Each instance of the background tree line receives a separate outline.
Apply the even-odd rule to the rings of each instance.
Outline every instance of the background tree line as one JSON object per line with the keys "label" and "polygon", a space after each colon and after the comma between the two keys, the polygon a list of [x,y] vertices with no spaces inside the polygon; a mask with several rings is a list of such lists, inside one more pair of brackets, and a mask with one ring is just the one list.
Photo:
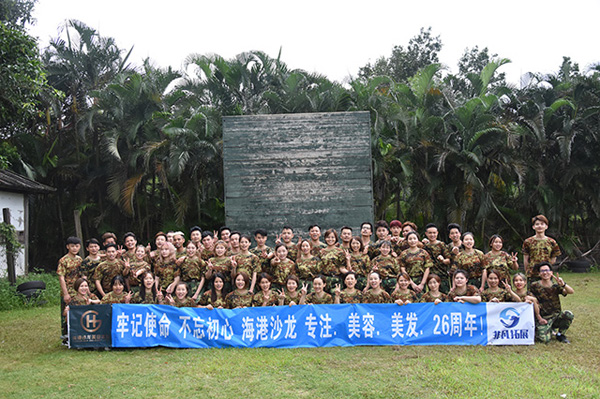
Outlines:
{"label": "background tree line", "polygon": [[500,67],[509,61],[478,47],[465,50],[455,74],[449,73],[437,60],[443,42],[425,28],[405,46],[395,46],[390,55],[360,68],[355,79],[344,85],[317,74],[287,67],[283,61],[258,51],[245,52],[229,60],[216,55],[189,55],[181,71],[155,67],[149,60],[139,67],[128,62],[130,50],[120,49],[114,39],[102,36],[79,21],[68,21],[61,35],[41,52],[24,27],[31,20],[32,0],[3,0],[0,9],[0,83],[2,90],[0,97],[0,164],[59,190],[36,201],[31,209],[31,265],[52,269],[63,250],[63,238],[74,233],[73,209],[81,211],[84,237],[97,237],[106,231],[134,231],[145,244],[158,230],[186,229],[196,224],[205,229],[217,229],[224,221],[221,116],[232,115],[366,110],[371,112],[373,172],[376,219],[412,220],[421,226],[433,220],[441,227],[456,221],[476,234],[479,248],[486,248],[489,235],[500,232],[511,249],[519,249],[523,239],[531,234],[530,216],[544,212],[552,222],[550,232],[572,258],[594,247],[600,235],[600,160],[600,66],[583,71],[567,57],[554,75],[527,74],[528,83],[519,89],[506,83]]}

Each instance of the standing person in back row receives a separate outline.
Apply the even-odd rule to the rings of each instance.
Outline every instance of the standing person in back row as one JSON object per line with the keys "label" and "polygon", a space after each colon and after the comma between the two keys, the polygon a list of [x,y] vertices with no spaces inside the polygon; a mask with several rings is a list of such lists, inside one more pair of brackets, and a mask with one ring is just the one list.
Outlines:
{"label": "standing person in back row", "polygon": [[540,214],[532,218],[532,227],[535,232],[535,235],[526,239],[523,244],[522,248],[524,265],[529,284],[539,280],[540,276],[534,270],[534,266],[543,262],[548,262],[553,265],[556,261],[556,259],[561,253],[560,248],[555,240],[545,235],[545,233],[548,228],[548,220],[545,216]]}
{"label": "standing person in back row", "polygon": [[66,305],[70,304],[71,297],[75,295],[74,284],[81,276],[81,267],[82,259],[78,254],[81,247],[81,242],[79,238],[75,237],[69,237],[66,241],[67,254],[62,257],[58,262],[57,273],[59,277],[59,281],[61,290],[61,318],[62,336],[63,340],[67,338],[67,327],[66,320],[62,317]]}

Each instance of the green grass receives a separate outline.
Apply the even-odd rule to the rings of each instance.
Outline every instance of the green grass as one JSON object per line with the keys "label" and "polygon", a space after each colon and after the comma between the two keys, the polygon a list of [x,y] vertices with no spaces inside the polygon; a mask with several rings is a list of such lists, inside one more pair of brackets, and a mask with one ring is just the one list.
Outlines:
{"label": "green grass", "polygon": [[426,347],[370,347],[295,349],[172,349],[160,348],[129,350],[69,350],[60,345],[58,337],[60,328],[58,305],[0,312],[0,397],[13,398],[129,397],[134,398],[194,397],[213,398],[296,397],[319,398],[389,398],[393,397],[456,398],[474,397],[481,398],[559,398],[562,393],[568,398],[600,398],[600,355],[598,290],[600,273],[582,275],[565,273],[562,277],[575,289],[575,294],[563,299],[563,308],[575,312],[575,320],[567,335],[573,344],[565,345],[552,341],[549,345],[493,347],[430,346]]}

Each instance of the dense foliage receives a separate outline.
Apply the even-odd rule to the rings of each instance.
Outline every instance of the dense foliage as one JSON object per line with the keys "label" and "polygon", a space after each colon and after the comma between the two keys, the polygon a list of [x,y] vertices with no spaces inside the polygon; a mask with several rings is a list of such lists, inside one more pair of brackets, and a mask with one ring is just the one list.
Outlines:
{"label": "dense foliage", "polygon": [[412,220],[421,226],[432,220],[442,226],[455,221],[475,232],[481,248],[493,232],[503,234],[513,250],[531,233],[530,216],[544,212],[551,221],[550,232],[573,257],[594,246],[600,231],[599,161],[600,143],[600,70],[582,71],[567,57],[555,75],[529,74],[529,84],[519,89],[506,84],[500,68],[509,61],[475,48],[465,51],[456,75],[450,74],[437,62],[442,40],[424,29],[404,47],[396,46],[389,58],[384,57],[358,71],[357,78],[345,86],[320,75],[289,69],[279,57],[274,59],[259,51],[243,53],[228,61],[216,55],[189,55],[181,72],[154,67],[150,62],[136,68],[127,63],[128,53],[81,22],[71,21],[41,56],[47,81],[59,95],[43,96],[34,89],[38,117],[35,124],[11,133],[7,142],[21,157],[10,162],[12,169],[58,188],[57,192],[37,199],[32,208],[32,264],[52,268],[63,249],[62,238],[74,233],[73,210],[81,212],[84,235],[91,238],[109,230],[121,234],[132,229],[146,243],[158,229],[186,229],[195,224],[211,230],[223,223],[222,115],[369,110],[372,117],[372,148],[376,218]]}

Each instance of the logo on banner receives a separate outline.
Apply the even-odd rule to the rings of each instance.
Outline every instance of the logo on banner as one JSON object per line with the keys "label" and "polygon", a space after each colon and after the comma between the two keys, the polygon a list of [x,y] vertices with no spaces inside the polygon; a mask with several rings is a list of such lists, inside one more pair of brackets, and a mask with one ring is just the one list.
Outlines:
{"label": "logo on banner", "polygon": [[517,309],[511,308],[505,308],[500,314],[500,321],[504,326],[506,328],[512,328],[516,326],[519,322],[520,318],[520,313],[515,310]]}
{"label": "logo on banner", "polygon": [[92,333],[98,331],[102,325],[102,321],[98,317],[99,315],[97,311],[93,310],[89,310],[82,314],[80,321],[82,328],[87,332]]}

